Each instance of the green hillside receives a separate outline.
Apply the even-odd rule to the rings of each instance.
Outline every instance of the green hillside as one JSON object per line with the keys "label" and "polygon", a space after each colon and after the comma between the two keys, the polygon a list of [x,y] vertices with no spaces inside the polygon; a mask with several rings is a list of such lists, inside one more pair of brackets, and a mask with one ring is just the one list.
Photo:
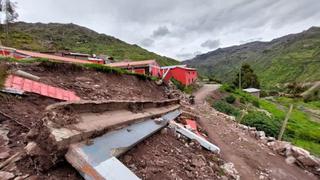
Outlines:
{"label": "green hillside", "polygon": [[202,75],[212,75],[221,80],[227,82],[232,81],[241,64],[243,63],[247,63],[251,65],[257,74],[264,88],[271,88],[278,83],[297,82],[306,82],[320,80],[320,28],[316,27],[313,27],[308,30],[298,34],[294,34],[286,36],[267,42],[254,42],[238,46],[236,46],[220,49],[197,56],[194,59],[183,62],[197,68]]}
{"label": "green hillside", "polygon": [[0,32],[0,37],[3,44],[7,46],[26,50],[41,51],[49,51],[68,50],[76,52],[87,53],[102,54],[114,57],[117,60],[129,59],[136,60],[156,59],[160,65],[168,65],[179,64],[179,62],[173,59],[155,54],[144,49],[136,45],[129,44],[111,36],[100,34],[90,29],[73,24],[64,24],[52,23],[48,24],[36,23],[31,23],[17,22],[10,26],[9,40],[7,42],[3,32]]}

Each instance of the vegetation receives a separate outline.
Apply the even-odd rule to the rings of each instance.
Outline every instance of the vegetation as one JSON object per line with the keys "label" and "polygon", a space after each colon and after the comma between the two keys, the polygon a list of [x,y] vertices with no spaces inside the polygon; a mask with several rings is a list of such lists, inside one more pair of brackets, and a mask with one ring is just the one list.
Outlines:
{"label": "vegetation", "polygon": [[230,95],[226,97],[225,100],[227,102],[230,104],[233,104],[236,100],[235,96],[231,95]]}
{"label": "vegetation", "polygon": [[190,61],[183,62],[194,67],[198,68],[200,74],[208,76],[213,75],[224,82],[232,83],[234,79],[232,74],[236,74],[239,70],[240,66],[245,63],[250,64],[252,68],[259,78],[261,86],[266,89],[274,89],[277,84],[282,84],[290,82],[295,82],[302,83],[320,80],[320,27],[313,27],[308,30],[301,33],[286,36],[267,42],[252,42],[247,44],[220,49],[201,55],[199,55]]}
{"label": "vegetation", "polygon": [[[277,137],[284,119],[291,103],[294,107],[288,122],[283,139],[291,142],[296,145],[304,148],[316,155],[320,156],[320,120],[310,116],[309,110],[312,110],[316,112],[320,112],[320,101],[305,102],[301,99],[295,98],[278,97],[271,99],[260,99],[256,97],[227,85],[223,85],[219,90],[223,92],[232,95],[242,103],[242,105],[236,107],[224,101],[216,101],[213,106],[216,109],[227,114],[232,115],[229,109],[237,109],[247,110],[247,114],[242,118],[241,122],[250,126],[255,127],[259,130],[265,131],[267,135]],[[225,108],[225,104],[226,104],[232,107]],[[245,105],[249,103],[249,106]]]}
{"label": "vegetation", "polygon": [[[241,85],[241,89],[250,88],[260,88],[260,84],[257,76],[251,68],[249,64],[245,64],[241,66],[241,70],[240,71],[237,75],[236,78],[233,83],[235,85],[233,86],[240,87]],[[240,80],[241,78],[241,82],[240,84]],[[240,75],[241,72],[241,77]]]}
{"label": "vegetation", "polygon": [[212,106],[217,110],[223,113],[233,116],[238,117],[240,114],[240,110],[237,108],[236,108],[228,103],[224,101],[220,100],[219,101],[215,101]]}
{"label": "vegetation", "polygon": [[178,89],[181,91],[186,93],[187,94],[192,94],[197,88],[198,90],[198,86],[196,84],[192,84],[188,86],[183,85],[182,83],[173,78],[170,79],[170,80],[177,88]]}
{"label": "vegetation", "polygon": [[7,70],[6,66],[0,63],[0,89],[4,87],[3,86],[5,82],[7,75]]}
{"label": "vegetation", "polygon": [[268,116],[266,113],[257,111],[251,111],[246,115],[245,115],[241,122],[246,125],[250,126],[251,127],[256,127],[258,131],[259,130],[263,131],[267,134],[266,135],[273,137],[277,137],[279,132],[280,132],[280,121],[272,116]]}
{"label": "vegetation", "polygon": [[[48,24],[19,22],[11,24],[9,37],[9,41],[4,43],[4,45],[15,48],[36,51],[62,51],[67,50],[76,52],[101,55],[112,56],[117,61],[127,59],[138,61],[140,60],[155,59],[161,65],[170,65],[179,64],[179,62],[173,59],[155,54],[144,49],[136,45],[132,45],[110,36],[104,34],[100,34],[84,27],[73,24],[62,24],[52,23]],[[0,32],[0,39],[4,39],[6,35],[2,32]]]}

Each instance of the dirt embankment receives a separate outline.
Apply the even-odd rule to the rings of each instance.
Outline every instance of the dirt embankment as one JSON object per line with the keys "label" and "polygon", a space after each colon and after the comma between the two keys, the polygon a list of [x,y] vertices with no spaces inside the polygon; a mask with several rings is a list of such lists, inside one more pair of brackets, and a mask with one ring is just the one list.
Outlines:
{"label": "dirt embankment", "polygon": [[[178,138],[169,130],[165,129],[160,133],[156,134],[139,144],[119,159],[139,177],[143,179],[157,180],[170,179],[174,180],[177,179],[220,179],[224,174],[223,170],[220,167],[223,163],[219,156],[202,148],[197,142],[189,140],[183,137]],[[226,179],[232,178],[225,176]]]}
{"label": "dirt embankment", "polygon": [[[107,74],[69,64],[58,64],[52,67],[41,63],[27,64],[11,63],[7,63],[9,70],[22,70],[37,76],[41,77],[41,82],[68,90],[74,91],[81,99],[88,100],[148,100],[153,101],[167,99],[167,95],[164,91],[164,87],[158,86],[153,82],[148,80],[142,80],[134,76],[124,75]],[[46,133],[41,119],[45,114],[45,108],[50,105],[61,101],[34,94],[26,94],[22,96],[18,96],[0,93],[0,121],[1,125],[0,134],[0,164],[7,159],[24,148],[29,140],[37,140],[40,145],[50,147],[50,143],[46,139]],[[54,159],[55,154],[44,154],[39,158],[27,157],[15,163],[14,167],[6,167],[4,170],[12,172],[17,176],[30,175],[27,177],[36,177],[40,179],[82,179],[80,175],[63,159]],[[58,164],[50,168],[50,161]],[[49,170],[45,168],[47,162]]]}
{"label": "dirt embankment", "polygon": [[55,64],[47,63],[41,63],[36,65],[34,64],[11,64],[11,69],[19,69],[40,77],[40,81],[47,84],[76,92],[79,97],[84,100],[155,100],[163,100],[167,98],[165,91],[165,87],[156,85],[154,81],[140,79],[132,75],[126,75],[108,74],[96,71],[92,69],[85,68],[71,64],[53,63]]}

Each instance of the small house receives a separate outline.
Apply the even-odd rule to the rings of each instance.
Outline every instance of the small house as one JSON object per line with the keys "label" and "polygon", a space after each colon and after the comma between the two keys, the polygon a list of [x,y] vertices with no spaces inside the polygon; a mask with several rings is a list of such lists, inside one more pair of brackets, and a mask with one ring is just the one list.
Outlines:
{"label": "small house", "polygon": [[243,91],[248,93],[259,98],[260,96],[261,89],[260,91],[260,89],[252,88],[246,88],[248,89],[243,89]]}

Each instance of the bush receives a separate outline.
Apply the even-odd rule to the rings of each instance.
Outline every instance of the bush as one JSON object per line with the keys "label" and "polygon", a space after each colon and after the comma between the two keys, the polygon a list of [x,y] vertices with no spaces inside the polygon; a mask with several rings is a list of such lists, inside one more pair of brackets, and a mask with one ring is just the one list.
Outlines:
{"label": "bush", "polygon": [[278,134],[280,130],[280,122],[276,119],[272,117],[270,117],[263,112],[254,111],[249,113],[243,117],[242,122],[244,124],[248,126],[255,127],[258,129],[256,130],[264,131],[268,136],[277,137]]}
{"label": "bush", "polygon": [[224,101],[218,100],[220,101],[215,101],[212,106],[217,110],[223,113],[234,116],[236,117],[240,115],[240,110],[236,108]]}
{"label": "bush", "polygon": [[0,90],[2,88],[5,82],[7,75],[7,68],[4,64],[0,64]]}
{"label": "bush", "polygon": [[235,87],[233,86],[231,86],[227,84],[223,84],[220,88],[220,90],[227,92],[234,92],[235,91]]}
{"label": "bush", "polygon": [[236,100],[236,98],[232,95],[230,95],[226,97],[225,100],[227,102],[230,104],[233,104]]}

